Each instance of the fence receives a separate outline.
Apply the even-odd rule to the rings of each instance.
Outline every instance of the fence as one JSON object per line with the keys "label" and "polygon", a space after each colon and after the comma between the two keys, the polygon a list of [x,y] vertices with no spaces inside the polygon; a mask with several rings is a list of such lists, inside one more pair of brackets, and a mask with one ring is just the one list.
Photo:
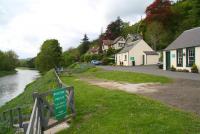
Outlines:
{"label": "fence", "polygon": [[3,113],[3,117],[2,115],[3,120],[7,120],[5,115],[7,112],[10,116],[8,121],[11,127],[15,126],[16,127],[13,116],[13,110],[18,110],[18,119],[18,123],[17,127],[22,128],[24,128],[24,132],[27,134],[40,134],[44,132],[44,131],[57,125],[68,120],[69,119],[75,117],[76,114],[74,100],[74,87],[70,86],[70,87],[65,85],[61,80],[59,77],[58,73],[61,73],[55,70],[54,71],[56,78],[57,83],[59,88],[62,88],[66,93],[67,105],[67,109],[70,114],[69,114],[62,119],[60,120],[56,120],[54,117],[55,114],[53,101],[53,94],[54,90],[49,91],[42,93],[37,93],[37,92],[33,94],[34,104],[32,110],[31,116],[29,115],[30,119],[28,123],[24,122],[23,121],[23,115],[21,112],[21,108],[12,109]]}

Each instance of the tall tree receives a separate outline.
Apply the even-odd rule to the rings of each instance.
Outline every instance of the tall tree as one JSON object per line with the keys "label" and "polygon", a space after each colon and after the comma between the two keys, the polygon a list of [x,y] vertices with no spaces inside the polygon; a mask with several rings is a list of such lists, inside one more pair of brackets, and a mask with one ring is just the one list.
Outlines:
{"label": "tall tree", "polygon": [[105,35],[106,39],[114,40],[116,38],[121,35],[123,27],[123,23],[124,24],[120,17],[118,17],[116,21],[115,19],[115,21],[110,23],[107,27]]}
{"label": "tall tree", "polygon": [[37,56],[35,61],[36,67],[40,72],[44,72],[48,71],[53,68],[61,66],[62,60],[62,48],[61,48],[59,43],[58,40],[54,39],[52,39],[44,41],[43,45],[41,47],[40,51]]}
{"label": "tall tree", "polygon": [[171,9],[171,5],[172,5],[170,0],[155,0],[152,4],[147,7],[145,12],[146,14],[146,18],[147,22],[151,22],[150,23],[154,21],[157,21],[163,24],[167,24],[165,23],[169,22],[170,19],[169,19],[173,14],[172,10]]}
{"label": "tall tree", "polygon": [[78,47],[80,54],[81,55],[85,54],[89,49],[90,44],[89,39],[87,35],[88,34],[84,34],[84,38],[83,38],[81,43],[79,47]]}
{"label": "tall tree", "polygon": [[154,50],[157,50],[165,48],[166,46],[165,42],[166,42],[167,37],[167,33],[164,28],[162,24],[158,22],[152,22],[152,23],[148,25],[147,30],[145,34],[145,35],[147,42],[149,42]]}

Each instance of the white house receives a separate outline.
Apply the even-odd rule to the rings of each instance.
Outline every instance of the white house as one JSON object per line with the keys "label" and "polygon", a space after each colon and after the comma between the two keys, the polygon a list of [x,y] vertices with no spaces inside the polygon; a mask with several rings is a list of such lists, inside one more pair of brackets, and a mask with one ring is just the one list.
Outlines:
{"label": "white house", "polygon": [[135,41],[127,43],[123,49],[117,54],[115,55],[116,65],[130,66],[141,65],[146,65],[157,64],[159,59],[159,55],[142,39],[140,39]]}
{"label": "white house", "polygon": [[112,44],[112,48],[116,50],[118,50],[124,47],[125,45],[126,39],[125,41],[124,37],[120,36],[114,40]]}
{"label": "white house", "polygon": [[102,48],[103,52],[106,52],[111,46],[112,48],[112,45],[113,41],[111,40],[103,40]]}
{"label": "white house", "polygon": [[184,32],[173,42],[163,51],[163,69],[165,70],[169,70],[172,66],[176,68],[177,69],[185,69],[191,71],[191,68],[193,64],[196,64],[199,70],[200,70],[200,27],[198,27]]}

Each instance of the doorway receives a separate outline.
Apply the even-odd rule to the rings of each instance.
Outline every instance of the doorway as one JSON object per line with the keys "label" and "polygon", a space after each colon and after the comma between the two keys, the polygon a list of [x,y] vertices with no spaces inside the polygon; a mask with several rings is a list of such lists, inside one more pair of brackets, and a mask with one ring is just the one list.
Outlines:
{"label": "doorway", "polygon": [[167,52],[166,53],[166,70],[170,70],[171,66],[170,59],[170,51],[169,51]]}

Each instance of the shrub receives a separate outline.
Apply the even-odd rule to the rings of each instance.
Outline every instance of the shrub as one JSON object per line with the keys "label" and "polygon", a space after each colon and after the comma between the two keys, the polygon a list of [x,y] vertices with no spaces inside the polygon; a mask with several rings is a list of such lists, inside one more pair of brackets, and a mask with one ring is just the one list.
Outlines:
{"label": "shrub", "polygon": [[159,64],[158,67],[159,69],[163,69],[163,64]]}
{"label": "shrub", "polygon": [[103,65],[113,65],[115,62],[115,60],[111,58],[104,57],[102,60]]}
{"label": "shrub", "polygon": [[193,64],[192,69],[191,67],[191,72],[194,73],[198,73],[199,71],[196,64]]}
{"label": "shrub", "polygon": [[176,71],[176,69],[172,64],[171,71]]}
{"label": "shrub", "polygon": [[85,55],[84,57],[84,61],[88,63],[91,62],[92,58],[92,56],[90,55]]}

